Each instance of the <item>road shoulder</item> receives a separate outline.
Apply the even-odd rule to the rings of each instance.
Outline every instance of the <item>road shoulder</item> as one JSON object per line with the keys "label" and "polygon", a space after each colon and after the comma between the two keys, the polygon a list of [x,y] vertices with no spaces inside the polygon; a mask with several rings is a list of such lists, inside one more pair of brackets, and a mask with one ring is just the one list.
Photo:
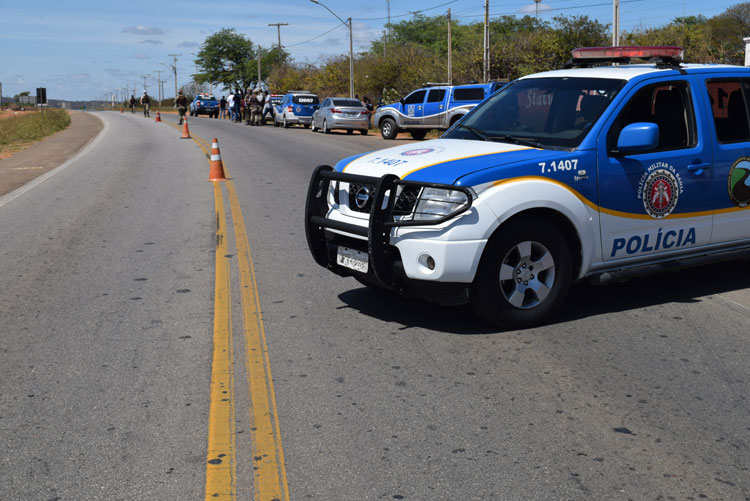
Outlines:
{"label": "road shoulder", "polygon": [[0,160],[0,196],[7,194],[24,185],[36,178],[54,169],[72,157],[98,135],[104,125],[103,121],[94,114],[78,111],[70,111],[71,123],[67,128],[42,140],[25,150],[15,154],[9,158]]}

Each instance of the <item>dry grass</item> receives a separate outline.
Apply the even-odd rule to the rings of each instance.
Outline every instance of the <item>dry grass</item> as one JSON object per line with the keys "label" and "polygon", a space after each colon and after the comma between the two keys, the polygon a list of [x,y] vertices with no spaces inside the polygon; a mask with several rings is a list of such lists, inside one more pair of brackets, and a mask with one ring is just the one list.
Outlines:
{"label": "dry grass", "polygon": [[40,112],[25,113],[11,116],[6,115],[0,119],[0,147],[8,147],[15,144],[24,143],[35,142],[66,128],[70,124],[71,120],[69,114],[64,110],[53,109]]}

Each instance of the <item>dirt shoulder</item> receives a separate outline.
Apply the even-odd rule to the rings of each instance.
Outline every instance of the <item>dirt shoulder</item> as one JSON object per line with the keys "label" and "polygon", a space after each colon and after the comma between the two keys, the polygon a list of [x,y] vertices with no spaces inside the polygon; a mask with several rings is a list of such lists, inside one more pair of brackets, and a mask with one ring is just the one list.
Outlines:
{"label": "dirt shoulder", "polygon": [[37,177],[57,167],[73,156],[97,135],[103,127],[103,121],[90,113],[75,111],[70,111],[71,123],[67,128],[44,139],[24,150],[14,154],[10,158],[0,159],[0,197],[22,186]]}

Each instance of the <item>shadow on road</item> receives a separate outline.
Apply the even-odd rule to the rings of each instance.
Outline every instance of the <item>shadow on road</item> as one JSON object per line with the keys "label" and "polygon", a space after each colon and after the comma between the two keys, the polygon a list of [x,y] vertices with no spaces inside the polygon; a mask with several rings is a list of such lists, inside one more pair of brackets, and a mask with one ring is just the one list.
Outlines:
{"label": "shadow on road", "polygon": [[[586,282],[577,283],[572,286],[565,304],[551,325],[574,321],[589,317],[643,308],[668,303],[699,303],[703,297],[749,288],[750,261],[731,261],[723,263],[656,275],[603,286],[593,286]],[[505,332],[505,330],[490,326],[475,316],[469,306],[443,306],[416,299],[404,298],[392,293],[361,287],[340,294],[339,298],[348,306],[367,316],[403,325],[402,330],[414,327],[461,335],[473,335]]]}

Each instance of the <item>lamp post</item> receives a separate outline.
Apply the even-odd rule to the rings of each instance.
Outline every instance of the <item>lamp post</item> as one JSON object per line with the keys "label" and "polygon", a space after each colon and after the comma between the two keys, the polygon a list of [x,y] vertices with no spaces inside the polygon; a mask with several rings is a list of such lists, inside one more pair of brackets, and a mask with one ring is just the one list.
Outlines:
{"label": "lamp post", "polygon": [[309,0],[314,3],[322,6],[326,9],[340,21],[349,28],[349,59],[350,81],[349,89],[350,91],[350,98],[354,98],[354,78],[353,55],[353,44],[352,21],[351,17],[348,18],[347,23],[329,8],[318,0]]}

